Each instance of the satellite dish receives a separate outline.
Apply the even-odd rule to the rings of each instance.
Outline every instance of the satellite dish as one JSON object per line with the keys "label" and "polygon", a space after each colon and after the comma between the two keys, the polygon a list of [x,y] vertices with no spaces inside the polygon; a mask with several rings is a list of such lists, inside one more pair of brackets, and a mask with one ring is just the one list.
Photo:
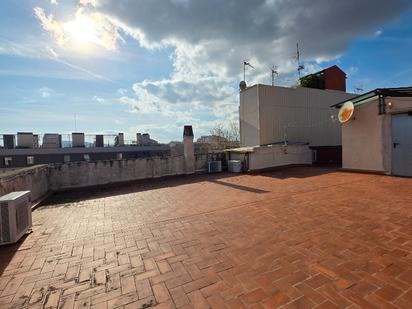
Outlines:
{"label": "satellite dish", "polygon": [[241,81],[239,84],[239,87],[241,91],[245,90],[247,87],[246,82],[245,81]]}
{"label": "satellite dish", "polygon": [[339,111],[338,118],[341,123],[345,123],[348,121],[349,121],[353,114],[354,110],[354,105],[352,101],[347,101],[347,102],[343,104]]}

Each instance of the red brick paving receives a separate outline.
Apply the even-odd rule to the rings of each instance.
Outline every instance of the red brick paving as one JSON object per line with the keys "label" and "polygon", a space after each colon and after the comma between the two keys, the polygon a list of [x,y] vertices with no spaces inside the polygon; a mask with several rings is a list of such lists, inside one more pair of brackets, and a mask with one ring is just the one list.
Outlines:
{"label": "red brick paving", "polygon": [[313,167],[309,168],[293,168],[256,175],[207,175],[168,180],[142,185],[130,185],[98,191],[59,194],[33,213],[33,232],[20,244],[0,248],[0,308],[213,308],[274,308],[280,306],[287,308],[412,308],[412,179],[346,173]]}

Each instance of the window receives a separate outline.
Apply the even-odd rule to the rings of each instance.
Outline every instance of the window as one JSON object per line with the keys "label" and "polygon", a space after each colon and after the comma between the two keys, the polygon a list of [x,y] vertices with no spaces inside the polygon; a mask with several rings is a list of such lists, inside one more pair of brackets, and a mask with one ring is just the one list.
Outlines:
{"label": "window", "polygon": [[84,160],[86,161],[90,161],[90,155],[88,154],[84,154]]}
{"label": "window", "polygon": [[123,158],[122,153],[117,153],[116,158],[117,156],[117,160],[122,160]]}
{"label": "window", "polygon": [[64,155],[64,163],[66,163],[70,162],[70,155]]}
{"label": "window", "polygon": [[4,164],[6,167],[10,167],[12,164],[12,157],[5,157],[4,160]]}
{"label": "window", "polygon": [[27,156],[26,159],[27,165],[33,165],[34,163],[34,156]]}

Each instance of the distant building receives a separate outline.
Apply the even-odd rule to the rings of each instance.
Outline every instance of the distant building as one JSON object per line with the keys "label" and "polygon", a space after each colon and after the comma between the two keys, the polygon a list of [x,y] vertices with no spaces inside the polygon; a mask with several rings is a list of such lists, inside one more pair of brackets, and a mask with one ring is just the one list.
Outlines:
{"label": "distant building", "polygon": [[64,163],[83,161],[117,160],[170,155],[170,148],[166,145],[160,144],[156,141],[152,140],[148,134],[144,134],[139,148],[135,145],[125,145],[123,133],[116,135],[114,139],[114,146],[104,146],[104,135],[95,135],[95,140],[93,143],[85,142],[85,134],[77,132],[71,134],[72,140],[68,143],[63,143],[61,135],[56,133],[48,133],[43,135],[43,140],[42,145],[37,144],[39,140],[38,135],[28,132],[19,132],[17,135],[17,146],[15,143],[15,135],[9,134],[3,136],[3,147],[0,147],[0,168],[24,167],[39,164]]}
{"label": "distant building", "polygon": [[61,148],[62,146],[62,142],[61,135],[56,133],[49,133],[43,135],[43,139],[42,148]]}
{"label": "distant building", "polygon": [[[168,144],[169,148],[170,146],[170,151],[172,156],[178,156],[183,155],[184,151],[184,146],[182,142],[174,141],[173,141]],[[194,145],[194,153],[197,154],[204,154],[208,153],[212,149],[210,144],[204,143],[195,142]]]}
{"label": "distant building", "polygon": [[202,136],[199,138],[197,140],[198,143],[204,143],[211,144],[222,143],[229,142],[225,137],[214,135],[209,135],[207,136]]}
{"label": "distant building", "polygon": [[[38,148],[38,136],[33,134],[32,132],[18,132],[17,135],[17,148],[36,148],[36,145]],[[36,140],[37,137],[37,142]]]}
{"label": "distant building", "polygon": [[346,73],[341,70],[338,66],[334,65],[330,67],[315,73],[310,74],[301,78],[300,78],[299,82],[302,87],[319,89],[326,90],[334,90],[346,92]]}
{"label": "distant building", "polygon": [[59,148],[51,149],[43,148],[21,149],[0,149],[0,168],[23,167],[40,164],[63,163],[85,161],[116,160],[141,158],[153,156],[165,156],[170,154],[170,148],[165,145],[158,145],[156,146],[148,146],[136,147],[130,146],[114,147],[72,148]]}
{"label": "distant building", "polygon": [[136,136],[136,145],[139,146],[146,146],[155,145],[159,143],[155,140],[150,138],[150,135],[147,133],[137,133]]}
{"label": "distant building", "polygon": [[201,137],[197,139],[197,143],[202,144],[207,144],[211,146],[209,148],[214,150],[221,149],[234,148],[239,147],[239,142],[237,141],[231,141],[226,138],[222,136],[214,135],[210,135],[206,136],[201,136]]}

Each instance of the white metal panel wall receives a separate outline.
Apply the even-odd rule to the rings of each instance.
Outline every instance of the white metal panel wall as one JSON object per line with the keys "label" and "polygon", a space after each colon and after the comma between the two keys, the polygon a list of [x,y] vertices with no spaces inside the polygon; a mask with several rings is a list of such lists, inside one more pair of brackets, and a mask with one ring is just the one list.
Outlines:
{"label": "white metal panel wall", "polygon": [[338,110],[329,106],[355,96],[344,92],[330,90],[323,90],[299,87],[295,88],[274,87],[263,85],[259,85],[258,99],[259,103],[260,139],[260,144],[263,145],[282,141],[286,138],[289,142],[307,142],[314,146],[341,145],[341,126],[339,122],[331,120],[331,115],[337,116]]}
{"label": "white metal panel wall", "polygon": [[257,94],[258,90],[258,86],[256,85],[245,90],[240,93],[240,108],[239,110],[240,124],[241,146],[251,146],[260,145],[259,132],[259,117],[258,98]]}

